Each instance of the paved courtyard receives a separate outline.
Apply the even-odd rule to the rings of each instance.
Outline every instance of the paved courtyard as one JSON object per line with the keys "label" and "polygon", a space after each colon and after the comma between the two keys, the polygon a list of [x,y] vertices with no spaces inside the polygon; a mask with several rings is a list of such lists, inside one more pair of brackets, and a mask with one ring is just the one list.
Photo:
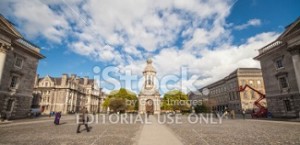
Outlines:
{"label": "paved courtyard", "polygon": [[206,145],[233,144],[243,144],[247,145],[252,144],[259,144],[263,145],[272,144],[289,144],[300,145],[300,123],[298,122],[271,121],[259,120],[245,119],[247,120],[240,119],[230,120],[223,120],[221,124],[210,124],[200,123],[192,124],[188,123],[188,119],[186,116],[182,118],[182,124],[169,124],[167,125],[181,140],[183,144],[196,145],[202,144]]}
{"label": "paved courtyard", "polygon": [[[150,144],[180,144],[191,145],[207,144],[211,145],[216,144],[291,144],[300,145],[300,122],[271,121],[246,119],[246,120],[239,119],[233,120],[223,120],[221,124],[207,124],[203,123],[189,124],[187,116],[181,116],[182,123],[178,124],[169,124],[161,125],[154,121],[158,117],[150,116],[149,121],[153,123],[144,125],[138,122],[136,123],[127,124],[115,123],[117,124],[108,123],[108,117],[105,118],[106,122],[105,124],[91,124],[91,132],[86,132],[83,127],[81,128],[82,132],[76,135],[76,125],[74,116],[62,116],[61,125],[57,126],[53,125],[53,118],[44,117],[35,119],[18,120],[8,124],[0,124],[0,145],[10,144],[27,145],[32,144],[36,145],[45,144],[61,144],[65,145],[70,144],[82,144],[90,145],[95,144],[104,145],[108,144],[111,145]],[[99,120],[104,118],[99,117]]]}

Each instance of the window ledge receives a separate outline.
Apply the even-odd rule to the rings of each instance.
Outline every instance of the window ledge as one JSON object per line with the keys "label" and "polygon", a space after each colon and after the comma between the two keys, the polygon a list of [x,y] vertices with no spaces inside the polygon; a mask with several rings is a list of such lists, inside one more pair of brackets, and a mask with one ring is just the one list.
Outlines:
{"label": "window ledge", "polygon": [[285,67],[280,67],[282,68],[276,68],[277,71],[280,71],[285,69]]}
{"label": "window ledge", "polygon": [[281,91],[283,93],[289,93],[290,89],[289,87],[287,88],[282,88]]}

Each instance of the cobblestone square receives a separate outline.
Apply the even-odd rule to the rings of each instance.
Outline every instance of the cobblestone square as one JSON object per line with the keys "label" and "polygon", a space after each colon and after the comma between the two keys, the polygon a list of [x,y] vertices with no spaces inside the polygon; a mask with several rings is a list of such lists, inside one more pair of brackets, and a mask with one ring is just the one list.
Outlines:
{"label": "cobblestone square", "polygon": [[[177,138],[177,144],[192,145],[207,144],[211,145],[220,144],[265,144],[292,144],[296,145],[300,144],[300,122],[273,121],[248,119],[222,120],[222,124],[211,124],[199,123],[191,124],[188,120],[188,116],[179,116],[182,123],[176,124],[142,124],[138,122],[130,124],[113,123],[109,123],[107,115],[105,118],[106,124],[90,124],[91,131],[87,133],[82,125],[80,134],[76,134],[77,125],[75,122],[75,116],[63,116],[60,125],[56,126],[53,123],[53,118],[44,117],[36,119],[17,120],[7,124],[0,124],[0,145],[41,145],[54,144],[63,145],[80,144],[89,145],[93,144],[106,145],[106,144],[113,145],[150,144],[158,144],[171,143],[170,136]],[[158,116],[150,116],[150,123],[156,120]],[[99,119],[104,119],[100,117]]]}
{"label": "cobblestone square", "polygon": [[245,119],[247,120],[240,119],[230,120],[222,120],[222,124],[208,124],[202,123],[190,124],[187,117],[183,115],[182,120],[183,124],[169,124],[167,125],[181,140],[184,144],[194,145],[203,144],[215,145],[220,144],[259,144],[263,145],[270,144],[293,144],[295,145],[300,144],[300,122],[269,121],[263,120]]}

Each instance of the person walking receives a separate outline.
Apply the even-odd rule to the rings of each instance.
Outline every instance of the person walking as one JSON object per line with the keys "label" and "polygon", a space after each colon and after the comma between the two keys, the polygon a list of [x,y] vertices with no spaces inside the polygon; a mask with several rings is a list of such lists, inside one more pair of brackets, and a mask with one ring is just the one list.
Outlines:
{"label": "person walking", "polygon": [[81,133],[80,130],[81,125],[84,125],[88,133],[90,131],[87,122],[88,124],[88,119],[89,121],[87,114],[88,116],[88,113],[87,108],[83,107],[81,111],[81,113],[79,117],[79,120],[77,129],[77,133]]}
{"label": "person walking", "polygon": [[235,119],[235,111],[233,109],[230,111],[231,117],[233,119]]}
{"label": "person walking", "polygon": [[245,121],[246,113],[245,109],[244,108],[242,111],[243,118]]}
{"label": "person walking", "polygon": [[54,125],[55,123],[55,125],[59,125],[60,120],[61,116],[61,112],[57,112],[55,115]]}

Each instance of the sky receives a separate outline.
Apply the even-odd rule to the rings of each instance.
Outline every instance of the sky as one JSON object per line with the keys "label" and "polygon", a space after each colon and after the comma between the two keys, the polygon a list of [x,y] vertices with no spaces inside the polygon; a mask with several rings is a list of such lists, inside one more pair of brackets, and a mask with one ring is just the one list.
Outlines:
{"label": "sky", "polygon": [[[257,50],[273,41],[284,31],[285,27],[297,19],[300,15],[300,0],[183,0],[93,0],[86,1],[74,0],[0,0],[0,13],[13,23],[25,38],[41,48],[41,53],[47,57],[39,62],[38,72],[41,77],[48,75],[58,77],[65,73],[93,77],[99,74],[108,67],[117,67],[121,71],[110,73],[110,76],[118,80],[125,71],[129,70],[140,79],[148,58],[152,59],[159,80],[168,75],[178,76],[178,80],[171,81],[166,85],[158,86],[162,94],[166,92],[163,88],[168,86],[168,89],[180,88],[187,93],[191,85],[196,88],[200,88],[226,76],[239,67],[253,67],[260,68],[260,63],[252,58],[258,55]],[[135,92],[139,92],[138,81],[133,82],[132,87],[128,87],[122,82],[120,86],[114,86],[101,75],[101,86],[106,92],[123,87],[130,89]],[[100,73],[93,72],[95,66],[100,67]],[[186,75],[181,73],[182,68],[187,68]],[[189,78],[184,80],[180,76]],[[194,76],[195,79],[188,79]]]}

